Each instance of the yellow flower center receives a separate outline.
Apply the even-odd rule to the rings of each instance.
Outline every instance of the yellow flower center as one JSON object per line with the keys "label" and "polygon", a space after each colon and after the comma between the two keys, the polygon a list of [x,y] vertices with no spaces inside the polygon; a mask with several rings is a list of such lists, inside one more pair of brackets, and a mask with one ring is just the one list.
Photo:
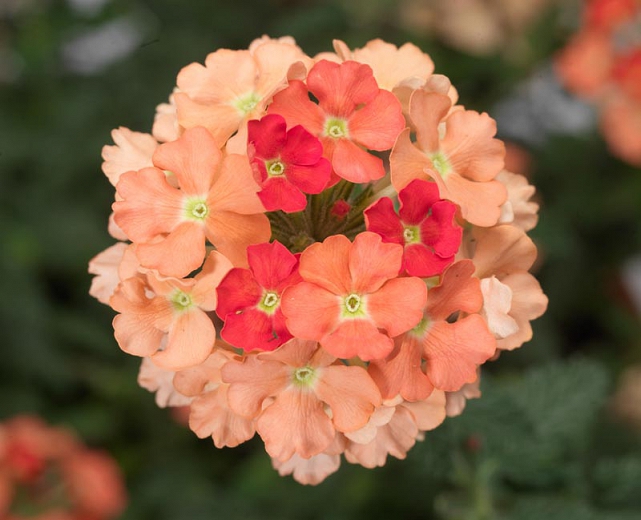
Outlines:
{"label": "yellow flower center", "polygon": [[336,139],[342,138],[348,136],[347,121],[343,119],[337,118],[330,118],[326,120],[324,128],[324,135]]}

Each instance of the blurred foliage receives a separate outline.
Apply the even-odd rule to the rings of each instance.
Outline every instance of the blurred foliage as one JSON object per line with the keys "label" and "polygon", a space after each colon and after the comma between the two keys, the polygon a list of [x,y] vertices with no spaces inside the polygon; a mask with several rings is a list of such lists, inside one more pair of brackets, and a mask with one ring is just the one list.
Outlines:
{"label": "blurred foliage", "polygon": [[[641,251],[641,172],[610,157],[596,131],[581,136],[550,135],[532,150],[532,176],[542,202],[540,225],[532,233],[541,250],[539,278],[551,301],[547,314],[534,324],[535,338],[521,350],[505,354],[484,373],[482,400],[470,402],[464,414],[431,433],[402,461],[390,460],[386,467],[372,471],[346,464],[319,487],[308,488],[276,475],[258,439],[233,450],[218,450],[180,425],[135,383],[139,361],[121,353],[112,337],[112,312],[88,296],[87,260],[113,243],[105,229],[114,191],[100,172],[100,147],[110,143],[110,130],[121,125],[148,132],[156,104],[166,101],[181,67],[220,47],[244,48],[254,37],[292,35],[309,55],[330,49],[332,37],[358,47],[376,36],[398,44],[411,40],[433,56],[438,71],[451,77],[467,107],[488,111],[545,63],[568,36],[554,8],[530,28],[528,53],[517,58],[467,56],[425,35],[410,34],[397,23],[394,1],[262,0],[194,2],[167,0],[113,0],[94,10],[73,8],[83,2],[2,0],[0,15],[0,66],[12,66],[12,76],[0,80],[0,328],[4,355],[0,370],[0,418],[27,411],[75,428],[88,443],[111,450],[125,471],[131,504],[123,519],[140,520],[389,518],[459,520],[572,520],[631,520],[641,515],[641,435],[611,418],[607,402],[625,365],[641,361],[641,325],[619,279],[622,262]],[[130,54],[90,74],[72,70],[65,53],[73,39],[119,19],[137,26],[139,42]]]}

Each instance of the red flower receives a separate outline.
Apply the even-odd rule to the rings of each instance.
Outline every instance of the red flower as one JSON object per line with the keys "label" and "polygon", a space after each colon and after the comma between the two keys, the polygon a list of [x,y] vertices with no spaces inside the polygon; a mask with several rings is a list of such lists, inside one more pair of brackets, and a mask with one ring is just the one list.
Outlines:
{"label": "red flower", "polygon": [[404,245],[403,268],[410,276],[428,277],[440,274],[446,267],[452,263],[461,243],[462,229],[453,221],[457,206],[449,201],[441,200],[435,183],[417,179],[401,190],[398,197],[401,203],[398,216],[394,209],[392,200],[386,197],[380,199],[364,211],[367,229],[381,235],[384,241]]}
{"label": "red flower", "polygon": [[301,126],[297,125],[288,131],[285,119],[277,114],[270,114],[259,120],[248,121],[248,152],[255,178],[262,188],[258,196],[268,211],[282,210],[289,213],[304,210],[307,203],[304,193],[316,194],[322,191],[330,180],[331,166],[329,161],[322,157],[323,149],[321,142]]}
{"label": "red flower", "polygon": [[249,269],[235,268],[230,271],[218,287],[218,298],[219,304],[216,310],[219,317],[226,321],[221,333],[222,338],[234,346],[249,351],[256,349],[270,351],[275,349],[292,337],[285,324],[285,320],[280,307],[280,297],[285,288],[302,280],[298,272],[298,259],[281,244],[276,241],[247,247]]}

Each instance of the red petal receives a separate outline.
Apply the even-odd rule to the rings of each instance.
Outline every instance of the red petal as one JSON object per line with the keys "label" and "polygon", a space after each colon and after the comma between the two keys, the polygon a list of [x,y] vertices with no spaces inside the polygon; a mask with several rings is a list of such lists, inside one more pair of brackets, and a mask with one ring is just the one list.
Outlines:
{"label": "red petal", "polygon": [[277,348],[289,338],[283,338],[279,337],[275,334],[271,317],[267,316],[264,312],[254,308],[249,308],[237,314],[232,312],[226,316],[225,324],[221,332],[221,337],[235,347],[243,349],[244,351],[259,350],[270,351]]}
{"label": "red petal", "polygon": [[298,212],[304,210],[307,204],[307,200],[305,196],[298,187],[291,183],[284,177],[270,178],[264,182],[262,190],[258,192],[258,196],[267,211],[273,211],[282,210],[287,213]]}
{"label": "red petal", "polygon": [[288,164],[285,173],[285,175],[292,184],[305,193],[316,194],[322,192],[329,182],[332,169],[331,164],[326,158],[320,158],[318,162],[311,166],[303,166],[292,164]]}
{"label": "red petal", "polygon": [[433,204],[440,200],[438,188],[435,183],[419,179],[415,179],[399,192],[398,198],[401,204],[399,211],[399,216],[405,224],[417,225],[424,221],[428,214]]}
{"label": "red petal", "polygon": [[288,131],[286,141],[281,152],[281,157],[285,163],[290,164],[311,166],[316,164],[323,154],[323,148],[319,139],[313,135],[301,125],[296,125]]}
{"label": "red petal", "polygon": [[252,120],[248,121],[248,143],[253,144],[256,158],[263,161],[279,157],[287,139],[286,134],[286,129],[287,125],[285,120],[281,115],[275,114],[269,114],[258,120]]}
{"label": "red petal", "polygon": [[217,315],[225,321],[227,315],[255,305],[259,302],[263,292],[252,273],[247,269],[237,268],[233,268],[222,281],[217,289],[218,297],[218,304],[216,310]]}
{"label": "red petal", "polygon": [[266,289],[273,290],[280,286],[283,280],[287,279],[298,268],[298,259],[284,246],[278,240],[271,243],[265,243],[247,247],[248,261],[251,269],[258,283]]}
{"label": "red petal", "polygon": [[383,241],[404,245],[403,226],[399,218],[394,209],[393,201],[389,198],[383,197],[368,207],[364,212],[365,221],[367,230],[378,234],[383,237]]}
{"label": "red petal", "polygon": [[441,274],[445,269],[449,265],[454,261],[454,255],[444,258],[437,255],[430,249],[422,244],[413,244],[405,247],[403,259],[403,267],[409,275],[424,278],[434,276]]}

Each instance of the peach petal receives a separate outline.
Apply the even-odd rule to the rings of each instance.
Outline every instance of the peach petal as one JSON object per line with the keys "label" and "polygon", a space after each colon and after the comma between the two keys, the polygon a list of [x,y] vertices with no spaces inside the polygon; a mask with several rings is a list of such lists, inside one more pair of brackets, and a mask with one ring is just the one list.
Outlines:
{"label": "peach petal", "polygon": [[380,393],[376,385],[363,368],[356,366],[331,365],[323,370],[315,386],[314,391],[320,400],[328,404],[332,412],[332,422],[337,430],[343,432],[354,431],[363,427],[381,401]]}
{"label": "peach petal", "polygon": [[394,415],[389,423],[379,428],[375,440],[365,445],[354,443],[350,443],[345,452],[345,457],[348,462],[360,464],[367,468],[372,468],[385,465],[388,454],[400,459],[404,459],[407,453],[415,444],[419,431],[413,416],[411,412],[402,406],[398,406]]}
{"label": "peach petal", "polygon": [[88,273],[96,275],[92,280],[89,294],[102,303],[108,305],[110,299],[121,280],[118,272],[118,268],[123,258],[127,244],[120,242],[115,244],[98,254],[89,262],[88,269]]}
{"label": "peach petal", "polygon": [[477,378],[474,382],[465,384],[461,389],[455,392],[446,392],[446,413],[448,417],[454,417],[460,415],[464,410],[466,405],[466,401],[470,399],[475,399],[481,397],[480,384],[480,370],[479,368]]}
{"label": "peach petal", "polygon": [[476,267],[475,276],[482,278],[487,278],[493,275],[500,279],[509,274],[518,271],[526,271],[533,265],[537,252],[536,247],[530,238],[519,228],[509,225],[501,225],[487,229],[476,228],[472,233],[476,241],[476,248],[473,256],[473,260]]}
{"label": "peach petal", "polygon": [[454,111],[447,119],[446,132],[440,144],[441,149],[449,158],[452,166],[456,173],[468,179],[480,182],[492,181],[504,168],[505,146],[501,140],[493,138],[496,133],[496,122],[486,113],[480,113],[469,110]]}
{"label": "peach petal", "polygon": [[338,295],[350,293],[351,287],[351,275],[349,269],[349,257],[352,244],[345,235],[335,235],[327,238],[321,243],[313,243],[301,254],[299,272],[305,281],[315,284]]}
{"label": "peach petal", "polygon": [[183,196],[180,191],[170,186],[163,172],[156,168],[146,168],[136,172],[132,171],[126,173],[121,176],[117,186],[118,193],[124,200],[117,200],[113,205],[115,223],[126,233],[128,238],[135,242],[144,242],[152,240],[156,235],[170,232],[181,222],[183,210]]}
{"label": "peach petal", "polygon": [[385,358],[393,348],[393,342],[389,336],[380,332],[376,325],[368,320],[358,319],[348,319],[341,322],[335,330],[320,339],[321,346],[337,358],[347,359],[357,356],[366,361]]}
{"label": "peach petal", "polygon": [[216,251],[212,251],[208,256],[201,270],[195,277],[196,282],[191,293],[194,302],[204,311],[211,312],[215,310],[217,305],[217,294],[216,289],[222,280],[232,268],[233,266],[230,260],[222,254]]}
{"label": "peach petal", "polygon": [[368,367],[368,372],[379,388],[384,399],[391,399],[398,395],[409,401],[415,401],[425,399],[433,392],[433,386],[421,367],[422,346],[419,340],[411,335],[405,334],[395,340],[395,349],[386,360],[372,361]]}
{"label": "peach petal", "polygon": [[425,284],[421,279],[413,277],[390,279],[377,292],[367,295],[367,311],[378,327],[386,330],[391,337],[397,336],[417,325],[422,319],[427,297],[427,289]]}
{"label": "peach petal", "polygon": [[431,167],[431,163],[427,156],[416,147],[412,143],[410,139],[410,129],[408,128],[403,131],[399,135],[390,155],[390,160],[391,180],[393,185],[397,192],[403,189],[414,179],[431,180],[431,176],[426,173],[426,168]]}
{"label": "peach petal", "polygon": [[215,182],[209,195],[207,201],[213,211],[231,211],[241,214],[250,214],[263,213],[264,209],[257,195],[260,188],[254,179],[248,157],[231,153],[223,159],[222,166],[215,178]]}
{"label": "peach petal", "polygon": [[157,270],[161,273],[168,276],[183,277],[201,266],[204,257],[206,253],[205,244],[205,232],[201,225],[187,221],[179,225],[160,242],[139,244],[136,250],[136,254],[143,266]]}
{"label": "peach petal", "polygon": [[482,279],[480,285],[483,295],[484,303],[481,315],[487,322],[489,330],[498,338],[504,338],[517,332],[519,329],[517,322],[508,314],[510,310],[512,301],[512,292],[509,286],[503,284],[494,277]]}
{"label": "peach petal", "polygon": [[354,50],[352,59],[371,66],[375,78],[380,88],[392,91],[395,86],[409,78],[418,78],[424,82],[432,73],[434,69],[434,64],[430,57],[413,44],[407,43],[398,48],[394,45],[379,39],[368,41],[364,48]]}
{"label": "peach petal", "polygon": [[228,401],[231,408],[234,412],[246,417],[254,417],[260,413],[263,403],[267,398],[279,394],[290,383],[290,369],[278,361],[261,360],[254,356],[247,356],[242,362],[236,361],[231,361],[224,365],[221,372],[223,381],[230,384],[228,392]]}
{"label": "peach petal", "polygon": [[204,66],[198,63],[193,63],[184,67],[179,73],[177,79],[178,88],[197,101],[207,103],[221,103],[228,102],[253,89],[257,71],[253,57],[248,50],[238,50],[221,49],[207,55]]}
{"label": "peach petal", "polygon": [[243,215],[227,211],[220,211],[212,214],[206,222],[207,230],[207,238],[216,246],[217,250],[225,256],[237,267],[248,267],[246,251],[248,246],[268,241],[271,235],[271,230],[268,218],[263,214]]}
{"label": "peach petal", "polygon": [[235,447],[252,438],[256,432],[252,421],[233,412],[227,403],[227,386],[223,385],[210,392],[205,393],[192,402],[189,420],[189,428],[201,439],[211,436],[216,447]]}
{"label": "peach petal", "polygon": [[439,149],[439,124],[446,116],[452,105],[451,100],[445,95],[420,89],[414,92],[410,99],[410,116],[413,125],[417,133],[417,144],[421,150],[428,153],[437,152]]}
{"label": "peach petal", "polygon": [[434,429],[440,425],[446,419],[446,396],[444,392],[439,390],[434,390],[427,398],[413,402],[403,402],[401,405],[411,411],[419,430],[424,431],[429,431]]}
{"label": "peach petal", "polygon": [[425,338],[423,356],[427,360],[426,373],[436,388],[447,391],[455,391],[460,389],[464,384],[473,382],[477,376],[477,367],[494,355],[496,348],[496,340],[488,330],[484,320],[476,313],[452,323],[441,321],[432,324]]}
{"label": "peach petal", "polygon": [[163,369],[159,367],[149,358],[145,357],[142,361],[137,380],[139,385],[143,388],[155,394],[156,405],[162,408],[169,407],[185,406],[191,404],[192,398],[182,394],[174,388],[173,381],[175,375],[174,371]]}
{"label": "peach petal", "polygon": [[164,333],[153,326],[153,318],[150,316],[145,319],[141,320],[139,316],[131,314],[119,314],[113,319],[114,336],[120,347],[126,353],[142,357],[148,357],[152,355],[160,348]]}
{"label": "peach petal", "polygon": [[333,293],[312,283],[302,282],[285,290],[281,298],[281,309],[286,319],[286,326],[292,334],[302,339],[319,340],[335,330],[340,320],[340,298]]}
{"label": "peach petal", "polygon": [[222,148],[230,136],[237,131],[243,118],[242,114],[235,108],[228,105],[212,104],[202,104],[194,101],[183,92],[177,92],[174,96],[175,98],[178,122],[182,127],[187,128],[204,127],[210,132],[218,148]]}
{"label": "peach petal", "polygon": [[349,252],[349,269],[352,281],[350,290],[359,294],[376,292],[389,280],[398,276],[402,264],[403,248],[397,244],[383,242],[381,236],[376,233],[366,231],[357,235]]}
{"label": "peach petal", "polygon": [[272,40],[264,43],[256,47],[253,53],[259,72],[256,87],[256,92],[262,96],[271,96],[276,91],[287,86],[287,78],[289,70],[293,64],[300,62],[306,70],[310,70],[313,64],[311,59],[305,55],[297,45],[291,43]]}
{"label": "peach petal", "polygon": [[180,137],[181,129],[178,122],[175,102],[172,95],[169,99],[170,103],[162,103],[157,105],[152,128],[152,134],[160,143],[175,141]]}
{"label": "peach petal", "polygon": [[514,334],[498,340],[497,345],[501,350],[511,350],[520,346],[525,342],[532,338],[532,329],[529,322],[541,316],[547,308],[548,303],[548,299],[543,292],[537,280],[530,273],[520,272],[505,276],[501,281],[512,290],[512,300],[509,315],[514,318],[518,326],[518,331]]}
{"label": "peach petal", "polygon": [[[464,219],[477,226],[488,227],[496,224],[501,214],[501,207],[507,199],[507,191],[504,185],[497,181],[477,182],[469,180],[452,172],[443,181],[446,188],[444,191],[440,182],[439,186],[442,197],[458,204],[461,208],[461,213]],[[432,176],[438,181],[437,174],[433,172]]]}
{"label": "peach petal", "polygon": [[175,320],[169,332],[166,348],[153,355],[152,359],[159,367],[176,371],[200,364],[208,357],[212,350],[216,339],[216,333],[213,323],[206,313],[197,308],[186,311]]}
{"label": "peach petal", "polygon": [[171,171],[176,177],[182,191],[187,194],[202,196],[208,193],[221,160],[222,155],[210,133],[202,127],[187,129],[178,140],[160,145],[156,150],[153,156],[154,165],[163,170]]}
{"label": "peach petal", "polygon": [[186,396],[192,397],[196,397],[203,392],[205,388],[212,389],[216,387],[222,383],[221,368],[229,361],[233,359],[237,359],[229,346],[222,341],[218,340],[214,349],[210,356],[202,363],[194,367],[174,373],[173,384],[177,391]]}
{"label": "peach petal", "polygon": [[128,171],[136,171],[144,168],[153,166],[151,158],[158,145],[158,143],[152,135],[132,131],[124,127],[112,130],[111,135],[115,145],[111,146],[105,145],[102,150],[102,157],[104,161],[101,168],[113,186],[117,185],[120,175]]}
{"label": "peach petal", "polygon": [[292,475],[295,481],[304,485],[316,485],[323,481],[328,476],[337,471],[340,465],[340,454],[335,454],[320,453],[308,459],[305,459],[295,453],[289,460],[282,462],[277,459],[272,459],[273,466],[278,472],[280,476]]}
{"label": "peach petal", "polygon": [[383,426],[390,422],[395,412],[395,406],[387,406],[384,404],[379,406],[370,417],[368,423],[363,427],[352,432],[346,432],[345,437],[351,441],[360,444],[367,444],[373,441],[375,438],[379,427]]}
{"label": "peach petal", "polygon": [[[538,214],[539,204],[529,200],[535,194],[535,187],[529,184],[526,178],[522,175],[511,173],[505,169],[495,178],[507,187],[508,199],[503,206],[501,214],[498,223],[511,223],[526,232],[534,228],[538,221]],[[503,209],[508,205],[510,210]],[[511,212],[511,216],[505,214]]]}
{"label": "peach petal", "polygon": [[317,399],[313,393],[294,389],[289,389],[279,394],[274,403],[267,407],[258,418],[256,422],[256,428],[265,443],[265,448],[270,456],[281,461],[287,461],[295,454],[307,459],[322,452],[330,445],[334,438],[335,432],[330,419],[324,410],[323,403]]}
{"label": "peach petal", "polygon": [[316,367],[330,365],[336,359],[330,356],[314,356],[322,352],[318,347],[317,341],[308,341],[297,338],[292,338],[277,350],[268,354],[263,354],[259,355],[259,359],[278,361],[291,367],[303,367],[308,365]]}

